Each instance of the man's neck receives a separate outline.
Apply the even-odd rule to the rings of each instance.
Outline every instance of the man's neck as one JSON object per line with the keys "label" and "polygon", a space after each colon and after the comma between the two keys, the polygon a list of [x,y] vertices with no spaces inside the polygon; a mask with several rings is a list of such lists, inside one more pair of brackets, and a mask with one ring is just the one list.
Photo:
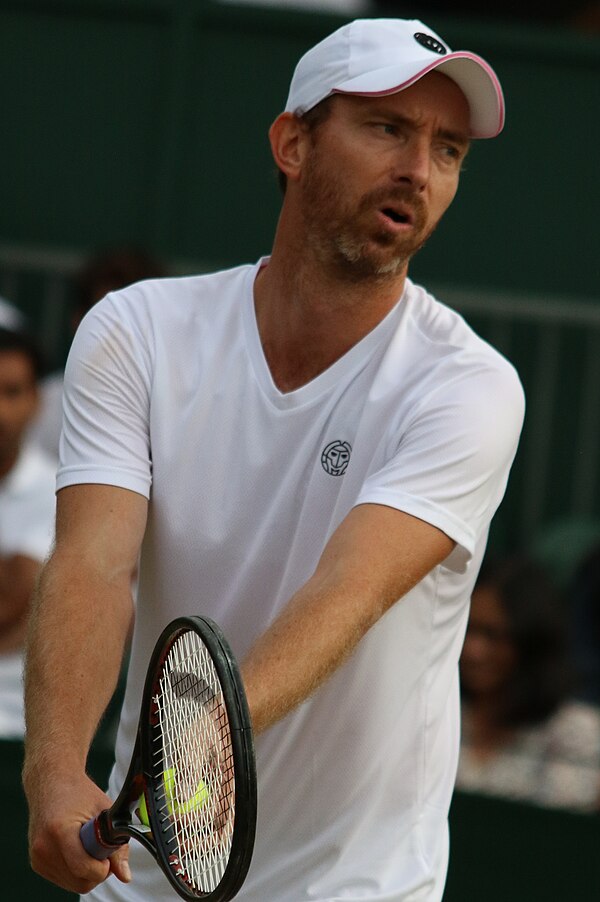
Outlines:
{"label": "man's neck", "polygon": [[255,282],[254,293],[258,328],[265,356],[274,382],[281,391],[288,392],[301,387],[327,369],[377,326],[396,304],[404,289],[406,271],[394,276],[366,278],[352,280],[306,255],[279,254],[276,246],[268,265],[261,270]]}

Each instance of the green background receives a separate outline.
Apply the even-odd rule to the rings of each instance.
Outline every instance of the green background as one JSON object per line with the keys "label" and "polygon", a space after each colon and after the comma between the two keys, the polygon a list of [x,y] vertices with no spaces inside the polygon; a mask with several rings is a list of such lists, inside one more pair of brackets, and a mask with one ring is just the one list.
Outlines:
{"label": "green background", "polygon": [[[269,251],[280,200],[266,135],[269,124],[283,107],[295,61],[305,49],[346,20],[339,16],[225,5],[199,0],[0,0],[0,249],[5,266],[34,252],[64,264],[67,275],[89,251],[105,244],[132,242],[145,246],[179,271],[197,271],[252,260]],[[566,518],[600,520],[600,464],[597,433],[600,342],[598,215],[600,208],[600,39],[573,31],[505,25],[435,16],[428,23],[456,49],[467,47],[487,57],[501,78],[507,101],[507,125],[500,138],[474,146],[457,200],[428,246],[415,260],[410,274],[451,301],[518,366],[528,397],[528,419],[507,496],[493,527],[491,546],[499,548],[528,544],[543,525]],[[452,850],[446,902],[584,902],[600,898],[598,818],[555,813],[457,794],[452,811]],[[19,785],[20,745],[0,744],[0,770],[5,808],[2,830],[4,901],[69,898],[29,873],[26,860],[24,802]],[[38,325],[43,342],[63,327],[64,308],[56,308],[56,324],[42,318],[37,275],[24,271],[18,302]],[[102,778],[109,763],[105,753],[95,753],[91,770]],[[569,539],[560,535],[553,556],[568,548]],[[56,364],[63,359],[53,343]]]}

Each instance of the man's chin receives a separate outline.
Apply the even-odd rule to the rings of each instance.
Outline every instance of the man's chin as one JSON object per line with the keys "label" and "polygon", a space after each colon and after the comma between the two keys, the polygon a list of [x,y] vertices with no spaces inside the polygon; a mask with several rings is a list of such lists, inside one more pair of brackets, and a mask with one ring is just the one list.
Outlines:
{"label": "man's chin", "polygon": [[348,271],[356,276],[373,277],[397,276],[405,272],[409,261],[418,248],[411,244],[401,248],[388,242],[384,243],[373,241],[359,247],[340,243],[338,248],[340,256],[340,262]]}

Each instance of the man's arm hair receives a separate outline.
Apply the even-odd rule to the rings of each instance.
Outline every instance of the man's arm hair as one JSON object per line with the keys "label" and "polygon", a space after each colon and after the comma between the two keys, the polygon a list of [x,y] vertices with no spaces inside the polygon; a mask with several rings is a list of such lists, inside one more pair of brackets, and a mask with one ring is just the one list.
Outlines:
{"label": "man's arm hair", "polygon": [[242,667],[254,729],[258,733],[272,725],[313,693],[350,655],[362,638],[386,611],[450,554],[455,543],[439,529],[419,519],[389,507],[375,504],[363,504],[353,509],[330,539],[314,574],[294,596],[282,612],[252,648]]}
{"label": "man's arm hair", "polygon": [[26,651],[25,690],[27,735],[24,774],[25,786],[53,766],[66,773],[70,767],[83,769],[95,730],[116,686],[133,612],[131,585],[146,521],[147,501],[141,495],[111,486],[83,485],[64,489],[58,493],[56,543],[54,552],[42,571],[32,606]]}

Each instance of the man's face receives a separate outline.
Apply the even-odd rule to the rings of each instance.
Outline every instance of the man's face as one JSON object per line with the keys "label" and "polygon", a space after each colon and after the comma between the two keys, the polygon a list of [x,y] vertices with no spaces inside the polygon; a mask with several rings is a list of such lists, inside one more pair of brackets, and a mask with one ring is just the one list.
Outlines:
{"label": "man's face", "polygon": [[24,433],[36,410],[38,396],[33,365],[26,354],[17,350],[0,351],[0,463],[12,460],[18,452]]}
{"label": "man's face", "polygon": [[469,145],[469,111],[466,99],[459,87],[444,75],[433,71],[404,91],[383,97],[367,98],[339,95],[332,97],[330,115],[310,136],[310,146],[298,184],[302,213],[309,242],[322,261],[335,266],[352,277],[396,275],[405,271],[408,261],[425,242],[454,198],[458,185],[460,170]]}

